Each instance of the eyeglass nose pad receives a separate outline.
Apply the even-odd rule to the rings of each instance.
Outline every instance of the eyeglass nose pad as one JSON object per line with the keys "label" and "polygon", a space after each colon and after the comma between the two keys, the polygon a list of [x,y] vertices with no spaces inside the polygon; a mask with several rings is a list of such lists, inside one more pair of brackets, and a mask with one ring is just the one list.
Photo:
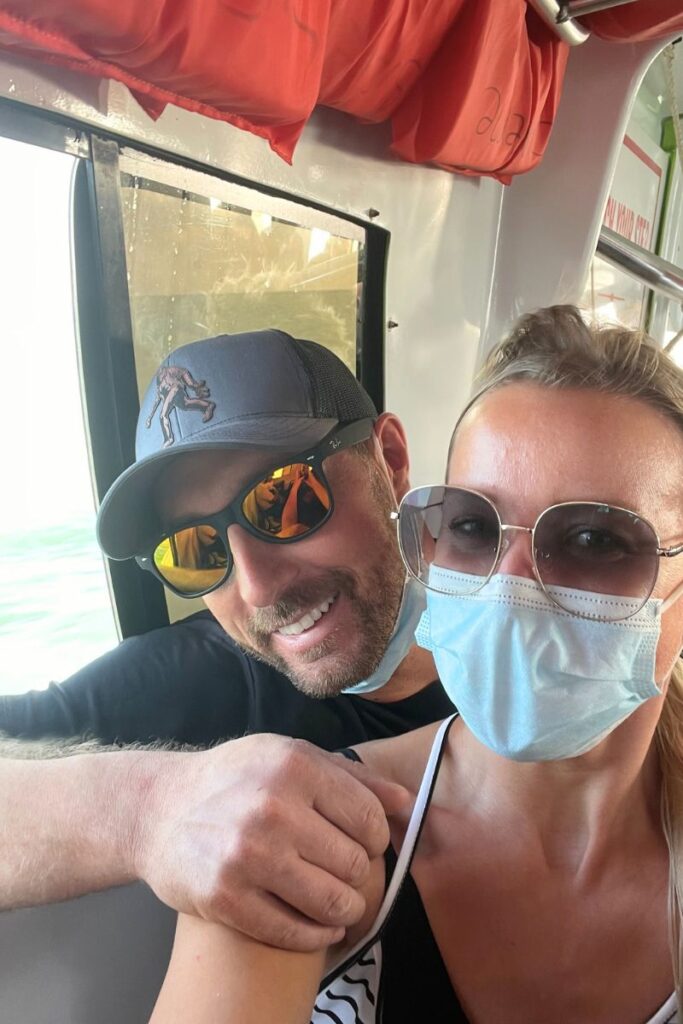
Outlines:
{"label": "eyeglass nose pad", "polygon": [[[511,526],[503,529],[498,557],[496,564],[495,571],[521,576],[530,576],[536,572],[534,565],[532,546],[532,529],[525,527]],[[510,558],[506,560],[506,556],[514,546],[515,546]],[[505,561],[505,568],[501,568]]]}
{"label": "eyeglass nose pad", "polygon": [[511,538],[508,532],[504,530],[501,530],[500,538],[497,555],[496,554],[495,562],[491,571],[491,575],[492,575],[498,572],[500,564],[508,550],[510,546]]}

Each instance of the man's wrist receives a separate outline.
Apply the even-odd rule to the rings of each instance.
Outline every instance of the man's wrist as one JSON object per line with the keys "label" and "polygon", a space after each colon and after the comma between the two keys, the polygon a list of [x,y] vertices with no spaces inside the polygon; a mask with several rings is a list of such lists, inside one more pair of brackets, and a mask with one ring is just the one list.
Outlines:
{"label": "man's wrist", "polygon": [[143,751],[126,754],[128,761],[125,782],[125,797],[116,803],[120,820],[116,835],[120,844],[118,854],[122,868],[130,875],[131,880],[146,880],[151,843],[151,830],[162,812],[168,791],[169,772],[172,768],[172,760],[177,754]]}
{"label": "man's wrist", "polygon": [[131,751],[126,753],[125,794],[122,798],[115,793],[119,822],[112,839],[119,844],[117,856],[122,871],[126,872],[130,880],[140,880],[150,884],[152,879],[157,879],[159,859],[173,853],[167,847],[166,828],[172,828],[177,816],[178,801],[182,802],[183,789],[190,784],[191,768],[198,752],[183,750],[151,750]]}
{"label": "man's wrist", "polygon": [[86,891],[126,884],[137,880],[135,843],[139,813],[139,788],[136,784],[139,762],[144,756],[143,752],[109,751],[72,756],[65,761],[53,762],[54,769],[62,778],[54,780],[62,791],[64,803],[73,795],[73,811],[69,818],[69,834],[64,835],[62,849],[67,850],[71,841],[76,848],[74,867]]}

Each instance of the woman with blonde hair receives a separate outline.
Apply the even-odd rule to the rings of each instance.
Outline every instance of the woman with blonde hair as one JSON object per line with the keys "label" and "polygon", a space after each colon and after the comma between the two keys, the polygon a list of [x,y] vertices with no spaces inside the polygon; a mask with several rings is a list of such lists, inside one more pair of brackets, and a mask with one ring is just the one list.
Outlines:
{"label": "woman with blonde hair", "polygon": [[288,953],[263,946],[220,926],[181,916],[169,971],[152,1018],[154,1024],[259,1024],[453,1022],[481,1024],[658,1024],[677,1020],[681,986],[681,927],[683,772],[683,553],[683,374],[664,353],[635,331],[587,327],[574,307],[555,307],[524,317],[483,368],[475,395],[458,421],[451,444],[445,485],[418,488],[405,495],[398,514],[399,540],[408,571],[426,587],[427,605],[417,640],[432,650],[444,686],[460,713],[450,721],[348,752],[415,794],[411,807],[391,821],[392,844],[365,881],[366,916],[340,946],[323,953]]}

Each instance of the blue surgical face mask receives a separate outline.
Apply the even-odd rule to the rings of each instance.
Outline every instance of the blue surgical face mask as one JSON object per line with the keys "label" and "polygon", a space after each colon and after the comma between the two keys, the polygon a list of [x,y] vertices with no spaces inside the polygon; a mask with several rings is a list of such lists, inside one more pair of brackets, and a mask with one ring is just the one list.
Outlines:
{"label": "blue surgical face mask", "polygon": [[[536,580],[497,574],[480,591],[463,597],[427,590],[427,608],[417,629],[417,643],[433,652],[440,680],[468,728],[481,743],[502,756],[519,761],[542,761],[576,757],[591,749],[647,700],[661,694],[654,680],[655,653],[660,632],[661,601],[652,598],[630,618],[615,622],[577,617],[553,605]],[[616,598],[562,587],[548,587],[566,603],[596,615]],[[429,581],[445,590],[464,590],[473,578],[432,565]],[[641,602],[620,597],[625,613]]]}
{"label": "blue surgical face mask", "polygon": [[407,577],[395,625],[384,655],[374,673],[367,679],[343,691],[348,694],[363,694],[372,692],[381,688],[388,682],[415,642],[415,631],[426,605],[425,588],[412,577]]}

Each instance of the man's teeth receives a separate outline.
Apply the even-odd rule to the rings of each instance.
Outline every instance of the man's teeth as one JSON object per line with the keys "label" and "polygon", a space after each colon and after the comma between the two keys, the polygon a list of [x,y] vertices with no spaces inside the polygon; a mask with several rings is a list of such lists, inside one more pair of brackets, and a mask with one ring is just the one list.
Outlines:
{"label": "man's teeth", "polygon": [[298,635],[308,629],[326,613],[336,598],[332,597],[325,600],[315,607],[306,612],[299,620],[279,628],[277,632],[283,635]]}

